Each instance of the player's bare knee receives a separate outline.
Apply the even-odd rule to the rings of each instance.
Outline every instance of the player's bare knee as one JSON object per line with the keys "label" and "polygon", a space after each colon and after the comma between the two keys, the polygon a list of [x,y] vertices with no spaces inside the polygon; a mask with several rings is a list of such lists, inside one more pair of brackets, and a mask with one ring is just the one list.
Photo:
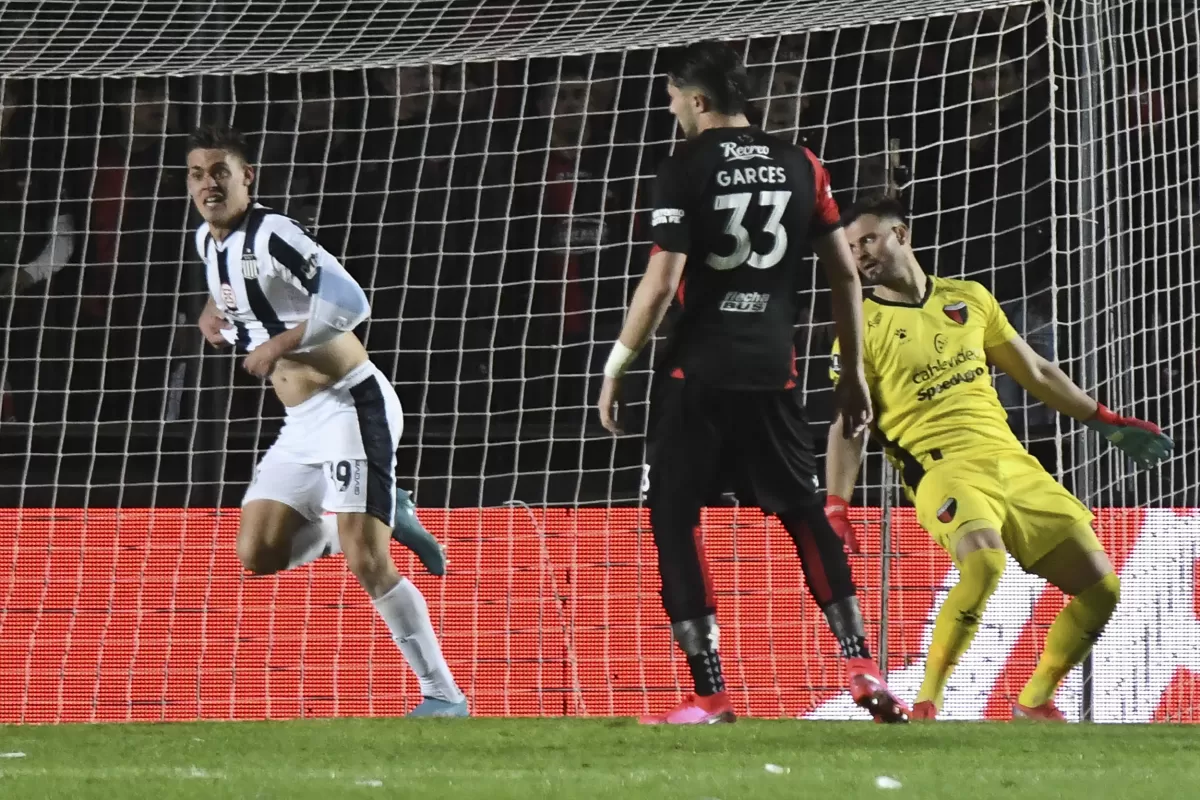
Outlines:
{"label": "player's bare knee", "polygon": [[286,569],[289,564],[291,537],[306,521],[300,513],[284,503],[272,500],[256,499],[245,503],[242,508],[236,546],[238,558],[243,567],[254,574],[269,575]]}
{"label": "player's bare knee", "polygon": [[980,551],[995,551],[1001,554],[1000,558],[975,559],[979,569],[986,569],[994,572],[997,579],[1003,573],[1006,560],[1003,556],[1006,552],[1004,544],[999,532],[990,528],[980,528],[961,535],[954,547],[956,559],[961,564],[970,554]]}
{"label": "player's bare knee", "polygon": [[267,537],[244,531],[239,531],[236,548],[239,561],[246,570],[257,575],[269,575],[287,569],[289,554],[288,548],[274,543]]}

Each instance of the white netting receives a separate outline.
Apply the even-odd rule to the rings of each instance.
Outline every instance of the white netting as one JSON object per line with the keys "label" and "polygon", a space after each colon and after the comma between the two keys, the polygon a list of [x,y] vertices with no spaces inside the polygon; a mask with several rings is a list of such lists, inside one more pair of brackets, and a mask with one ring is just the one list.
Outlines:
{"label": "white netting", "polygon": [[1192,718],[1198,699],[1190,676],[1200,671],[1200,635],[1196,599],[1198,472],[1200,346],[1197,339],[1197,306],[1200,187],[1200,9],[1190,2],[1088,4],[1077,0],[1062,8],[1062,58],[1067,99],[1060,136],[1072,161],[1064,183],[1065,210],[1079,223],[1067,226],[1058,246],[1074,273],[1063,285],[1062,322],[1070,323],[1077,375],[1107,403],[1160,423],[1177,440],[1176,456],[1159,470],[1138,473],[1124,458],[1090,438],[1076,437],[1064,460],[1077,487],[1095,505],[1157,506],[1175,511],[1148,512],[1143,523],[1115,531],[1108,547],[1123,577],[1122,602],[1084,673],[1092,679],[1092,718],[1105,721]]}
{"label": "white netting", "polygon": [[738,0],[717,4],[704,0],[530,0],[502,3],[456,0],[293,1],[255,0],[238,3],[185,1],[168,3],[131,0],[37,0],[8,3],[9,41],[0,38],[0,74],[27,76],[67,75],[108,77],[139,74],[216,74],[350,68],[553,56],[665,46],[695,40],[697,30],[712,38],[741,38],[844,27],[1016,4],[1010,0],[932,0],[916,9],[909,0],[876,0],[870,4],[830,0]]}
{"label": "white netting", "polygon": [[[657,2],[335,4],[43,3],[31,4],[21,35],[0,48],[5,97],[0,114],[0,267],[7,275],[0,505],[16,508],[0,526],[0,682],[26,688],[0,701],[0,720],[394,712],[415,686],[371,683],[397,667],[337,564],[272,582],[243,583],[233,558],[231,521],[204,509],[235,506],[282,413],[275,398],[228,356],[203,353],[193,320],[206,292],[187,232],[197,222],[184,194],[182,132],[201,117],[225,117],[250,134],[259,161],[258,198],[309,223],[369,291],[374,317],[362,333],[373,358],[395,380],[408,416],[399,472],[450,549],[454,575],[428,589],[454,666],[484,713],[624,713],[667,702],[678,686],[657,597],[653,546],[636,509],[640,489],[642,439],[611,439],[595,421],[596,376],[648,254],[643,214],[650,178],[676,137],[661,80],[661,46],[695,33],[741,38],[766,128],[807,143],[827,162],[841,203],[864,191],[895,191],[912,204],[921,261],[940,275],[976,277],[997,293],[1019,330],[1113,406],[1158,418],[1180,441],[1180,455],[1153,482],[1134,482],[1118,460],[1007,385],[1000,388],[1018,431],[1053,472],[1096,505],[1195,504],[1195,272],[1184,230],[1196,192],[1196,10],[1165,5],[1145,18],[1129,3],[1006,4],[899,2]],[[706,524],[722,606],[730,678],[753,713],[840,713],[835,649],[803,589],[792,549],[778,529],[743,510],[713,513]],[[869,555],[855,561],[873,636],[901,687],[915,688],[934,604],[951,578],[947,562],[894,499],[892,478],[872,453],[856,501],[867,506]],[[1040,631],[1057,603],[1036,580],[1005,583],[951,701],[954,715],[994,715],[1031,667]],[[815,265],[796,348],[817,431],[829,417],[827,300]],[[1124,554],[1148,537],[1185,541],[1171,525],[1116,513],[1101,517],[1102,537]],[[1164,578],[1145,570],[1132,577],[1153,591]],[[645,372],[631,379],[630,397],[645,397]],[[101,624],[77,623],[82,608],[99,609]],[[510,501],[565,510],[508,510]],[[1145,686],[1113,666],[1116,683]]]}
{"label": "white netting", "polygon": [[[1070,71],[1086,77],[1067,86],[1099,107],[1099,113],[1067,119],[1064,131],[1082,160],[1065,187],[1078,197],[1080,218],[1091,224],[1078,228],[1079,237],[1064,241],[1065,256],[1078,266],[1077,277],[1064,286],[1064,294],[1073,302],[1068,319],[1081,321],[1077,352],[1095,357],[1081,360],[1093,387],[1107,402],[1160,422],[1184,447],[1168,468],[1141,476],[1111,450],[1093,446],[1076,457],[1074,466],[1088,476],[1096,504],[1144,504],[1196,506],[1199,477],[1195,449],[1200,414],[1197,387],[1200,346],[1197,337],[1197,304],[1200,191],[1200,10],[1186,3],[1114,3],[1100,19],[1093,52],[1074,40],[1063,55]],[[1077,15],[1085,7],[1070,6]]]}

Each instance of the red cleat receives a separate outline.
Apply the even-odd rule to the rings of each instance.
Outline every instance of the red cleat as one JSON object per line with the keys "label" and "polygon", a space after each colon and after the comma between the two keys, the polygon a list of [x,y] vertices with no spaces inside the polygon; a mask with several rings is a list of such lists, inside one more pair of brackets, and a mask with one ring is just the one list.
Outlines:
{"label": "red cleat", "polygon": [[892,693],[881,676],[875,663],[869,659],[850,659],[848,665],[850,693],[855,703],[869,712],[877,723],[908,723],[910,715],[908,707]]}
{"label": "red cleat", "polygon": [[736,720],[736,716],[725,692],[720,692],[711,696],[690,695],[678,706],[662,714],[646,716],[639,719],[640,724],[648,725],[671,724],[704,724],[731,723]]}
{"label": "red cleat", "polygon": [[1015,703],[1013,707],[1013,719],[1028,719],[1037,721],[1067,723],[1067,719],[1051,700],[1039,706],[1030,707]]}
{"label": "red cleat", "polygon": [[921,701],[914,704],[911,716],[911,720],[922,720],[931,721],[936,720],[938,710],[934,704],[930,701]]}

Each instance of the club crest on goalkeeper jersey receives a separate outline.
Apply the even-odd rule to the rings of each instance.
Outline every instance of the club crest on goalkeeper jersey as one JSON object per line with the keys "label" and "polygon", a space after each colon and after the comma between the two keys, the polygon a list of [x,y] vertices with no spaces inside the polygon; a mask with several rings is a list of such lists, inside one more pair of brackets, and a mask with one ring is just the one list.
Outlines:
{"label": "club crest on goalkeeper jersey", "polygon": [[[929,277],[925,299],[919,304],[894,303],[869,295],[864,300],[864,366],[874,405],[876,435],[909,489],[914,489],[924,473],[935,462],[955,457],[976,457],[1025,450],[1008,425],[1006,413],[993,386],[985,351],[1018,336],[994,297],[978,282]],[[840,368],[838,343],[834,346],[830,375],[836,383]]]}
{"label": "club crest on goalkeeper jersey", "polygon": [[656,249],[688,255],[684,275],[677,293],[678,307],[659,370],[674,377],[730,389],[782,389],[791,387],[795,376],[793,340],[798,311],[798,292],[808,253],[808,240],[837,228],[841,221],[825,169],[811,152],[752,127],[708,129],[680,146],[659,168],[652,194],[651,234]]}
{"label": "club crest on goalkeeper jersey", "polygon": [[307,320],[310,312],[311,295],[316,292],[323,269],[345,272],[341,265],[296,222],[259,204],[254,204],[246,213],[237,227],[219,244],[211,234],[208,223],[202,224],[195,233],[195,248],[205,263],[209,291],[219,309],[234,326],[223,332],[224,337],[242,353],[250,351],[270,338]]}

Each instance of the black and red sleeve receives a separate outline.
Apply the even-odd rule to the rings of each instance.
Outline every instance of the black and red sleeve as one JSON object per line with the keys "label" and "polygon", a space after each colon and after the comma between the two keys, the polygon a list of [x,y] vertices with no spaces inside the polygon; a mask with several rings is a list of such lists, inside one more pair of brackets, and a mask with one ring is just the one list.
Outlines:
{"label": "black and red sleeve", "polygon": [[804,152],[812,167],[814,183],[814,199],[813,214],[809,231],[810,237],[815,239],[841,227],[841,217],[840,210],[833,196],[832,188],[828,172],[818,158],[805,147]]}
{"label": "black and red sleeve", "polygon": [[692,206],[689,200],[692,193],[689,185],[687,171],[678,156],[672,156],[661,164],[653,184],[651,219],[651,237],[656,250],[687,254],[690,248],[691,238],[690,230]]}

